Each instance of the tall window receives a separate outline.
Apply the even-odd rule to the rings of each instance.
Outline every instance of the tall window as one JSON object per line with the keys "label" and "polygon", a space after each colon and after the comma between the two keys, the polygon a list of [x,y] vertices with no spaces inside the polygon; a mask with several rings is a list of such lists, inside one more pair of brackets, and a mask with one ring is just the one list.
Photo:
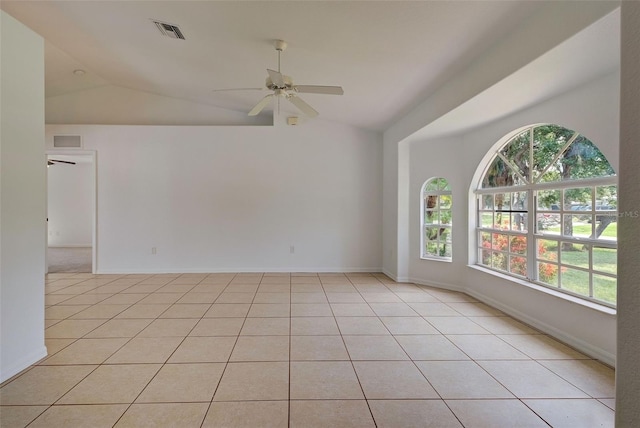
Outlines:
{"label": "tall window", "polygon": [[446,179],[442,178],[433,178],[424,183],[422,190],[422,227],[421,254],[422,258],[438,259],[445,260],[451,260],[452,252],[451,242],[452,212],[452,196],[450,187]]}
{"label": "tall window", "polygon": [[617,224],[617,181],[614,171],[605,157],[593,143],[578,133],[557,125],[536,125],[518,133],[496,152],[485,172],[477,189],[477,263],[492,269],[573,295],[614,307],[616,302]]}

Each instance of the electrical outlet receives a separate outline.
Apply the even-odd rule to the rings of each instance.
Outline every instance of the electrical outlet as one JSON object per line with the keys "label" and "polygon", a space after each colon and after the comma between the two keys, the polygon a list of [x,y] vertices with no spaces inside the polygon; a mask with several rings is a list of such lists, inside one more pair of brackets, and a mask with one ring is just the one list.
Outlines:
{"label": "electrical outlet", "polygon": [[290,254],[294,254],[295,252],[295,248],[292,244],[290,247]]}
{"label": "electrical outlet", "polygon": [[152,247],[151,249],[151,253],[152,255],[156,255],[157,253],[157,249],[156,247]]}

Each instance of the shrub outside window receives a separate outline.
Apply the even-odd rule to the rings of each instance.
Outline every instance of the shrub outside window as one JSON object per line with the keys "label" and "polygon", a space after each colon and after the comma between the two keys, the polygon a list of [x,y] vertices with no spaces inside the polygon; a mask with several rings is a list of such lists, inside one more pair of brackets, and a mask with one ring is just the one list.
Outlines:
{"label": "shrub outside window", "polygon": [[422,226],[421,241],[421,257],[430,259],[451,260],[452,256],[452,236],[451,232],[452,224],[452,193],[449,185],[446,179],[442,178],[433,178],[424,183],[422,190],[422,197],[421,222]]}
{"label": "shrub outside window", "polygon": [[497,151],[487,168],[476,191],[477,201],[477,264],[588,300],[615,307],[617,284],[617,179],[611,166],[599,149],[588,139],[576,132],[557,125],[546,124],[534,126],[519,132]]}

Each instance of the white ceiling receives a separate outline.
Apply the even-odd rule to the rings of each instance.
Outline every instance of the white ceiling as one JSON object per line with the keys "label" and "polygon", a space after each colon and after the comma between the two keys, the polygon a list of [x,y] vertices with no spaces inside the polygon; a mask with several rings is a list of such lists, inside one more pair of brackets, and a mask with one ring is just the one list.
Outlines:
{"label": "white ceiling", "polygon": [[[341,85],[346,93],[342,96],[306,94],[302,97],[318,110],[322,118],[373,130],[385,130],[422,101],[533,15],[554,6],[554,1],[375,1],[289,1],[19,1],[3,0],[0,4],[4,10],[43,36],[46,41],[46,97],[53,97],[106,85],[113,85],[238,111],[248,111],[264,95],[257,91],[213,92],[217,89],[263,86],[267,68],[277,68],[277,55],[272,44],[275,39],[284,39],[290,44],[282,57],[282,70],[299,84]],[[178,25],[186,37],[184,41],[163,37],[150,19],[156,19]],[[76,69],[87,70],[85,76],[76,76],[71,72]]]}

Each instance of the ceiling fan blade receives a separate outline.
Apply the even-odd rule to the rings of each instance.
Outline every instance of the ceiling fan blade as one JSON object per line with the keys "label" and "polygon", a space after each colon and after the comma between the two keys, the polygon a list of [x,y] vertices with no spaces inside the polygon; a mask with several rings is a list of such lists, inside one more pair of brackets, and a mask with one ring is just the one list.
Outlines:
{"label": "ceiling fan blade", "polygon": [[271,99],[274,95],[272,94],[268,94],[270,95],[267,95],[258,102],[252,109],[248,114],[250,116],[255,116],[259,114],[269,103]]}
{"label": "ceiling fan blade", "polygon": [[269,69],[267,69],[270,78],[273,84],[280,88],[284,88],[286,86],[283,75],[279,72]]}
{"label": "ceiling fan blade", "polygon": [[76,162],[60,160],[51,159],[47,161],[53,163],[62,163],[75,165],[76,163]]}
{"label": "ceiling fan blade", "polygon": [[316,117],[319,113],[308,104],[300,98],[294,95],[290,95],[287,99],[295,106],[309,117]]}
{"label": "ceiling fan blade", "polygon": [[256,90],[261,91],[266,89],[264,88],[227,88],[223,89],[215,89],[210,92],[221,92],[240,91],[245,91]]}
{"label": "ceiling fan blade", "polygon": [[299,93],[312,93],[321,94],[340,95],[344,94],[343,88],[339,86],[329,86],[307,85],[297,85],[293,88]]}

